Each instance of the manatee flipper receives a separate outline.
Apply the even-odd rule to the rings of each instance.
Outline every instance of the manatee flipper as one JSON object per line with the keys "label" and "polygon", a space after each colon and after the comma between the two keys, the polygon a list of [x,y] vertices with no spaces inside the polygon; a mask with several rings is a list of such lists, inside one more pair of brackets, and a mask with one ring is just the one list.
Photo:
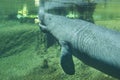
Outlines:
{"label": "manatee flipper", "polygon": [[49,32],[48,31],[47,26],[40,24],[39,23],[40,29],[41,31],[45,33]]}
{"label": "manatee flipper", "polygon": [[68,43],[64,41],[60,41],[61,47],[61,66],[64,72],[70,75],[73,75],[75,72],[74,63],[73,62],[72,55],[72,51]]}

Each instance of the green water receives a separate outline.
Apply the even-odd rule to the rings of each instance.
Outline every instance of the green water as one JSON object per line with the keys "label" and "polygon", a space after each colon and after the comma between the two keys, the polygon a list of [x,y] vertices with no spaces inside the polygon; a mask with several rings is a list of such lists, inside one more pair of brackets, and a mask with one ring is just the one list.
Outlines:
{"label": "green water", "polygon": [[[74,61],[76,66],[76,74],[71,76],[64,73],[60,65],[60,47],[57,43],[46,50],[45,46],[45,42],[44,35],[39,29],[38,24],[33,23],[35,22],[30,23],[29,21],[26,21],[22,23],[19,22],[19,20],[13,19],[8,20],[7,17],[10,12],[11,15],[11,8],[4,5],[7,4],[11,5],[10,4],[4,1],[4,4],[0,6],[4,7],[1,10],[3,11],[0,18],[1,19],[0,22],[0,80],[119,80],[115,78],[114,78],[95,69],[91,67],[86,65],[79,60],[74,57]],[[119,0],[111,0],[111,2],[108,2],[106,6],[102,3],[97,5],[93,16],[95,21],[95,24],[105,26],[105,27],[119,31],[120,31],[120,12]],[[31,11],[34,9],[29,9],[28,7],[29,11],[29,14],[32,15],[32,13],[37,15],[37,11],[33,12]],[[12,9],[13,13],[16,12],[17,14],[17,9],[13,8]],[[22,7],[21,5],[25,3],[23,2],[22,1],[18,7]],[[7,14],[2,14],[6,12],[3,9],[7,10]],[[18,3],[16,1],[16,5],[13,6],[17,6]],[[33,5],[34,7],[34,2]]]}

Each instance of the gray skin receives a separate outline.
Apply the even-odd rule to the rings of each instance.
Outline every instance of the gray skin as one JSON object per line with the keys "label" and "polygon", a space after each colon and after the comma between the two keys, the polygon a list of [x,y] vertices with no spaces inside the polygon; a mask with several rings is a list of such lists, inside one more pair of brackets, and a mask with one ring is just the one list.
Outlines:
{"label": "gray skin", "polygon": [[[43,24],[40,24],[40,28],[44,31],[49,32],[58,40],[61,46],[61,66],[63,69],[65,73],[72,75],[75,73],[74,65],[72,57],[72,55],[76,57],[80,60],[86,64],[95,68],[99,70],[112,76],[120,79],[120,32],[110,30],[85,21],[76,19],[69,19],[65,17],[61,16],[44,13],[43,17],[39,16]],[[71,52],[74,50],[76,53]]]}

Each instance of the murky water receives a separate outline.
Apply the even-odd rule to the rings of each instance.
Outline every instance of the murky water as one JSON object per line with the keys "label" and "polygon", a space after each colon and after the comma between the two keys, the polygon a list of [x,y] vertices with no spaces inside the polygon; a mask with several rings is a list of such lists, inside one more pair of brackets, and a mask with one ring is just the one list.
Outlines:
{"label": "murky water", "polygon": [[[21,1],[15,0],[1,0],[0,5],[0,58],[0,80],[120,80],[100,71],[95,69],[92,67],[85,64],[84,63],[73,56],[73,58],[75,66],[75,71],[76,69],[75,75],[67,75],[62,69],[60,65],[60,62],[61,50],[60,46],[54,37],[48,34],[43,33],[39,28],[38,24],[42,22],[43,21],[38,19],[38,16],[39,10],[43,9],[43,12],[51,14],[65,17],[69,19],[80,19],[91,23],[109,28],[115,30],[119,32],[120,30],[120,1],[118,0],[40,0],[40,4],[38,0],[19,0]],[[40,12],[39,16],[44,14],[41,13]]]}

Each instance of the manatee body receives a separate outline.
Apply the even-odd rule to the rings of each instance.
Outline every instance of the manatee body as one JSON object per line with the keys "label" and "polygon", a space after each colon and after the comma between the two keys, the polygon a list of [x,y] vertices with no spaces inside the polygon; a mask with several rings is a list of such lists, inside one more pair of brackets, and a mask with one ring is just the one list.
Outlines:
{"label": "manatee body", "polygon": [[[120,79],[120,32],[110,30],[96,25],[82,20],[74,19],[68,19],[68,18],[56,15],[49,14],[45,13],[47,14],[44,14],[44,19],[42,20],[44,24],[45,25],[40,24],[41,29],[46,30],[46,31],[51,33],[59,42],[61,46],[61,65],[65,73],[69,74],[71,75],[75,73],[74,65],[72,57],[72,55],[76,57],[80,60],[86,64],[95,68],[99,70],[112,76]],[[72,53],[72,50],[74,50],[78,53]]]}

